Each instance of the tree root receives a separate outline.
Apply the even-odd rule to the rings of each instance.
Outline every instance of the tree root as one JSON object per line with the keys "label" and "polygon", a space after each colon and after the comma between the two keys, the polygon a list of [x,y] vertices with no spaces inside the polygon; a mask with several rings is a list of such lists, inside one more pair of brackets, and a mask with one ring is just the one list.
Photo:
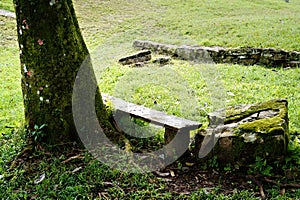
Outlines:
{"label": "tree root", "polygon": [[[265,182],[270,184],[277,185],[280,189],[280,194],[283,195],[284,195],[287,188],[292,189],[300,189],[300,184],[294,183],[281,183],[268,177],[264,177],[259,175],[255,177],[250,175],[246,177],[255,183],[259,187],[260,193],[262,199],[266,199],[266,196],[264,192],[262,183],[260,182]],[[262,180],[260,181],[258,180]]]}
{"label": "tree root", "polygon": [[31,155],[34,150],[34,146],[32,145],[27,145],[15,158],[11,163],[9,170],[10,168],[10,170],[17,167],[21,163],[26,160],[27,157],[28,159],[29,155]]}
{"label": "tree root", "polygon": [[279,183],[274,180],[272,180],[266,177],[264,177],[263,180],[264,181],[268,183],[270,183],[276,185],[277,185],[281,188],[298,188],[296,189],[300,188],[300,184],[293,183],[287,184]]}
{"label": "tree root", "polygon": [[250,176],[247,176],[248,179],[252,181],[257,185],[258,185],[259,189],[259,194],[260,192],[261,199],[266,199],[266,196],[264,192],[263,186],[260,181],[258,181],[255,177],[248,175]]}

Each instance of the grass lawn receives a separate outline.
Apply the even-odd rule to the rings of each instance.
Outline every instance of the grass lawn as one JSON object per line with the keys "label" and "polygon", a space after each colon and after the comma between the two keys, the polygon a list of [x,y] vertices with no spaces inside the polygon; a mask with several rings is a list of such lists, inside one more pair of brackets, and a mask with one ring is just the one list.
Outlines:
{"label": "grass lawn", "polygon": [[[116,64],[117,59],[132,52],[132,41],[138,39],[173,44],[181,44],[234,47],[267,47],[300,51],[300,13],[300,2],[294,1],[288,3],[284,1],[260,0],[245,1],[205,0],[150,0],[111,1],[95,0],[73,0],[83,35],[92,55],[95,71],[102,91],[121,97],[135,103],[142,104],[172,114],[199,121],[207,125],[207,113],[217,108],[232,105],[255,103],[276,98],[286,98],[289,103],[289,111],[290,129],[292,141],[289,147],[294,150],[287,163],[296,168],[300,166],[300,121],[300,92],[300,68],[289,69],[255,66],[245,66],[221,64],[213,66],[206,72],[203,64],[195,64],[177,60],[164,67],[153,65],[142,68],[129,68]],[[188,194],[180,194],[189,186],[186,182],[183,191],[176,190],[164,179],[151,174],[132,174],[113,170],[95,160],[87,153],[76,148],[71,152],[61,152],[51,156],[45,152],[38,152],[29,158],[16,167],[11,167],[11,162],[20,151],[24,142],[22,93],[20,85],[19,56],[16,34],[15,19],[0,17],[0,95],[0,199],[52,198],[67,199],[82,198],[117,199],[259,199],[259,189],[253,181],[241,181],[240,185],[246,184],[244,189],[224,189],[224,184],[216,182],[211,186],[201,184]],[[287,190],[285,195],[280,196],[280,187],[269,185],[265,187],[265,192],[269,199],[288,199],[300,197],[300,190]],[[13,10],[12,0],[1,0],[0,9]],[[185,171],[178,162],[177,177]],[[33,183],[43,174],[46,178],[39,184]],[[209,83],[215,78],[219,87],[214,87]],[[224,94],[220,102],[215,102],[213,98],[218,96]],[[215,168],[214,170],[223,173],[224,169]],[[234,174],[238,174],[240,170],[232,170]],[[73,159],[67,159],[73,156],[78,156]],[[209,167],[216,166],[210,163]]]}

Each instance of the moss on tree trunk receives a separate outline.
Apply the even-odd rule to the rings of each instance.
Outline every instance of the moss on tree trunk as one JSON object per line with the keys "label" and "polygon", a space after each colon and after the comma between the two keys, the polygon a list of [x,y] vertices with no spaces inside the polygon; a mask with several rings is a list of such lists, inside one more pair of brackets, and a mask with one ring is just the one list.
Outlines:
{"label": "moss on tree trunk", "polygon": [[[34,126],[40,126],[46,123],[45,133],[47,134],[43,141],[48,143],[55,144],[62,142],[74,141],[78,138],[73,120],[72,111],[72,96],[73,86],[77,72],[89,53],[82,37],[71,0],[14,0],[16,13],[18,37],[20,52],[21,69],[22,77],[21,81],[25,112],[26,124],[29,130],[34,130]],[[107,123],[107,116],[104,108],[99,90],[97,90],[97,98],[96,102],[100,123]]]}

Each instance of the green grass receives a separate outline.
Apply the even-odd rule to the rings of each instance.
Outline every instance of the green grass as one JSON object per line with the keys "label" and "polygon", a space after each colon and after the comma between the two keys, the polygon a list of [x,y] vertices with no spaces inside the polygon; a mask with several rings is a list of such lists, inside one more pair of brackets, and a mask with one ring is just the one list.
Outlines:
{"label": "green grass", "polygon": [[[21,92],[20,83],[20,79],[21,75],[19,71],[18,60],[14,59],[9,59],[5,60],[1,59],[4,57],[9,58],[14,57],[14,54],[18,54],[18,51],[11,51],[3,52],[3,50],[0,54],[0,77],[2,84],[0,90],[1,95],[0,108],[1,115],[0,122],[0,126],[2,127],[5,125],[9,127],[18,127],[22,121],[23,117],[23,109]],[[15,62],[13,63],[10,62]]]}
{"label": "green grass", "polygon": [[219,84],[223,87],[221,92],[225,94],[220,105],[213,104],[211,97],[217,97],[219,91],[215,91],[214,88],[207,88],[207,83],[203,76],[203,65],[194,66],[184,62],[174,60],[174,64],[161,68],[157,65],[145,67],[141,69],[131,68],[116,65],[105,69],[101,74],[101,79],[100,84],[104,92],[109,93],[135,103],[140,104],[183,117],[203,122],[206,122],[207,112],[210,112],[217,108],[227,105],[250,104],[269,100],[277,98],[286,98],[289,103],[289,109],[290,127],[292,132],[300,132],[300,124],[298,120],[300,100],[300,96],[298,92],[300,76],[300,69],[274,69],[257,66],[223,65],[215,65],[213,71],[219,74]]}
{"label": "green grass", "polygon": [[[8,197],[4,194],[10,194],[8,198],[17,199],[26,199],[30,197],[34,197],[40,199],[71,199],[86,198],[93,199],[103,195],[109,197],[109,199],[116,198],[124,198],[131,199],[131,197],[141,196],[153,197],[160,196],[165,186],[161,183],[151,185],[148,182],[156,179],[152,174],[147,175],[129,174],[110,169],[106,166],[92,159],[88,154],[84,154],[79,158],[66,163],[63,163],[67,158],[63,151],[59,157],[46,156],[45,154],[39,154],[38,152],[34,155],[30,157],[32,161],[28,161],[25,165],[21,166],[13,171],[13,173],[4,173],[5,178],[0,178],[0,198]],[[34,181],[38,179],[38,178],[45,173],[45,178],[42,182],[42,184],[35,184]],[[41,157],[46,158],[43,160],[35,160]],[[162,195],[168,196],[167,192]],[[144,188],[143,192],[138,190]],[[25,170],[31,173],[24,173]],[[77,172],[72,171],[77,168]],[[11,181],[6,182],[7,178]]]}
{"label": "green grass", "polygon": [[164,1],[164,4],[170,6],[167,12],[162,15],[160,25],[165,26],[169,29],[176,30],[183,35],[187,35],[201,45],[212,46],[221,46],[236,47],[240,46],[261,47],[269,47],[299,50],[299,45],[300,38],[297,33],[299,30],[298,22],[300,17],[298,11],[300,3],[296,1],[290,3],[286,3],[281,1],[263,0],[265,1],[255,0],[242,2],[237,0],[226,2],[219,0],[210,1],[210,0],[199,1],[195,0],[188,0],[184,2],[179,1]]}
{"label": "green grass", "polygon": [[13,2],[12,4],[13,0],[1,0],[0,5],[0,9],[2,9],[14,12],[14,11]]}
{"label": "green grass", "polygon": [[[281,1],[266,0],[262,1],[256,0],[243,2],[235,0],[229,2],[225,2],[221,0],[205,0],[201,1],[195,0],[191,0],[183,1],[179,0],[171,1],[154,0],[150,2],[146,1],[133,2],[129,3],[119,1],[107,2],[96,1],[90,4],[77,2],[81,6],[78,15],[82,21],[82,26],[88,43],[91,41],[95,42],[96,38],[100,37],[100,41],[104,40],[108,33],[122,33],[127,32],[126,37],[133,38],[139,37],[164,42],[168,42],[180,44],[204,45],[209,46],[246,47],[271,47],[292,50],[299,50],[300,37],[298,33],[300,28],[298,24],[300,16],[298,11],[300,6],[299,2],[295,1],[288,3]],[[93,16],[84,14],[89,11],[93,11]],[[119,43],[124,38],[119,38]]]}
{"label": "green grass", "polygon": [[[138,69],[130,68],[116,64],[117,59],[134,51],[131,46],[134,39],[141,39],[173,44],[182,44],[236,47],[240,46],[261,47],[271,47],[292,50],[300,50],[299,2],[295,1],[290,2],[266,0],[261,1],[255,0],[250,1],[198,0],[160,0],[104,1],[100,0],[92,1],[74,0],[78,18],[87,44],[92,54],[96,74],[102,91],[119,96],[130,101],[207,124],[206,114],[216,108],[231,105],[255,103],[276,98],[286,98],[289,102],[290,131],[295,139],[290,146],[294,153],[293,161],[299,161],[297,136],[300,132],[300,96],[299,92],[300,68],[289,69],[255,66],[223,65],[214,65],[206,72],[203,65],[195,65],[187,62],[175,60],[168,66],[160,67],[154,64]],[[22,148],[24,140],[24,133],[22,126],[24,119],[20,79],[19,53],[16,38],[15,19],[0,17],[0,126],[0,198],[23,199],[27,197],[68,199],[81,198],[96,198],[99,194],[110,199],[184,199],[257,199],[252,191],[238,191],[231,195],[224,195],[217,187],[209,191],[201,189],[188,196],[171,194],[167,189],[165,183],[157,179],[151,174],[130,174],[110,169],[81,152],[82,158],[66,163],[62,162],[71,156],[64,152],[59,155],[50,156],[45,153],[38,152],[30,158],[31,162],[25,162],[16,168],[9,169],[10,162]],[[266,189],[270,199],[287,199],[300,196],[299,190],[279,197],[279,188]],[[13,10],[12,1],[1,0],[0,9]],[[216,88],[210,85],[211,77],[217,78],[220,87]],[[218,97],[222,91],[225,95],[224,101],[214,102],[213,97]],[[35,186],[34,181],[45,172],[45,180]],[[83,167],[77,172],[71,173],[76,167]]]}
{"label": "green grass", "polygon": [[[172,41],[175,43],[186,43],[182,38],[186,38],[192,44],[196,44],[210,46],[221,46],[236,47],[240,46],[281,48],[291,50],[300,50],[299,46],[300,38],[298,33],[300,29],[298,24],[300,17],[298,13],[300,5],[299,1],[292,1],[288,3],[281,1],[264,0],[264,1],[255,0],[243,2],[236,0],[224,3],[222,0],[216,0],[212,1],[208,0],[201,1],[193,0],[188,0],[183,2],[179,0],[168,0],[164,1],[160,0],[132,2],[125,2],[120,0],[112,1],[86,1],[74,0],[75,6],[80,10],[77,14],[81,22],[81,26],[86,37],[87,43],[93,46],[102,42],[109,36],[114,33],[127,31],[130,29],[145,35],[150,34],[146,32],[157,33],[156,38],[163,41]],[[8,0],[4,0],[0,2],[0,8],[14,11],[12,1]],[[148,30],[143,32],[140,27],[146,28],[147,26]],[[173,39],[175,34],[178,40]],[[169,38],[171,34],[173,37]]]}
{"label": "green grass", "polygon": [[[21,76],[19,68],[19,53],[17,47],[15,24],[15,20],[8,20],[5,18],[0,16],[0,34],[1,38],[0,43],[0,72],[1,86],[0,90],[1,96],[1,102],[0,107],[2,115],[0,117],[1,120],[0,123],[3,121],[13,123],[9,126],[14,126],[16,122],[19,123],[23,117],[22,110],[22,101],[20,84],[20,80]],[[1,123],[1,128],[3,125]]]}
{"label": "green grass", "polygon": [[[159,180],[152,174],[134,174],[121,172],[113,170],[91,158],[89,154],[79,153],[82,156],[65,163],[63,162],[68,158],[66,152],[61,152],[60,155],[50,156],[43,153],[36,152],[35,155],[31,156],[31,160],[15,169],[11,171],[4,173],[4,177],[0,178],[0,199],[27,199],[31,198],[42,199],[131,199],[187,199],[225,199],[229,200],[238,199],[256,200],[260,199],[251,191],[234,191],[229,195],[222,194],[222,190],[218,187],[212,188],[203,188],[195,191],[188,195],[170,193],[167,188],[163,179]],[[274,187],[264,191],[268,195],[268,199],[276,199],[284,200],[299,197],[300,193],[296,192],[288,194],[279,197],[279,188]],[[42,174],[46,176],[40,183],[36,184],[34,182],[39,179]]]}
{"label": "green grass", "polygon": [[0,173],[3,173],[3,171],[7,162],[12,160],[18,151],[19,152],[23,145],[22,146],[23,141],[21,133],[22,133],[22,126],[24,119],[22,96],[20,79],[21,77],[19,63],[19,53],[17,49],[17,43],[15,33],[15,21],[11,19],[7,19],[0,16],[0,22],[2,22],[0,26],[0,34],[1,38],[0,43],[0,77],[1,83],[0,92],[1,96],[0,101],[0,150],[1,157],[0,162]]}

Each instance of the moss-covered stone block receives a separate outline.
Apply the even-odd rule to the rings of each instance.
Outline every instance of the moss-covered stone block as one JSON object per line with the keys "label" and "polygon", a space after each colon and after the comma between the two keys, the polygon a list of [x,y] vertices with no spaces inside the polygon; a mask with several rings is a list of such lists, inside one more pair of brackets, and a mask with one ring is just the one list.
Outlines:
{"label": "moss-covered stone block", "polygon": [[[195,150],[199,152],[205,136],[214,134],[215,138],[214,146],[208,157],[217,156],[221,163],[229,163],[243,165],[247,165],[253,163],[256,157],[260,157],[271,161],[280,160],[284,157],[286,151],[289,138],[288,119],[288,102],[284,99],[276,99],[265,102],[251,105],[244,105],[231,107],[209,114],[210,125],[207,129],[199,131],[195,137]],[[225,117],[216,124],[216,119],[219,116],[224,116],[225,112]]]}

